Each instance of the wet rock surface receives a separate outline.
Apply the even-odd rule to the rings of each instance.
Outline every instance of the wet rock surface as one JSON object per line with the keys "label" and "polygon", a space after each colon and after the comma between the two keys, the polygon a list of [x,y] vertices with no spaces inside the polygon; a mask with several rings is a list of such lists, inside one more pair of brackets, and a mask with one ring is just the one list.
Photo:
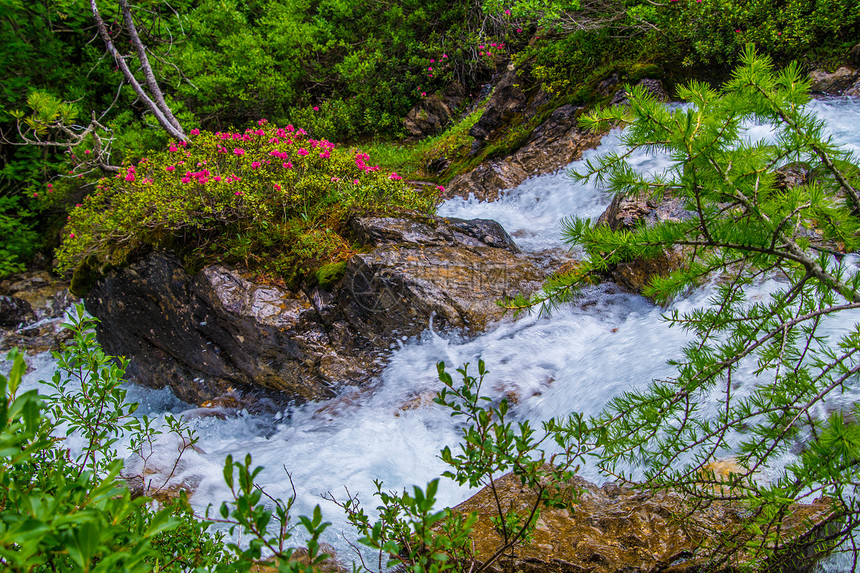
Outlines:
{"label": "wet rock surface", "polygon": [[458,110],[465,101],[465,89],[461,83],[454,83],[440,94],[431,94],[409,112],[404,120],[404,126],[409,134],[414,137],[422,137],[437,134],[453,122]]}
{"label": "wet rock surface", "polygon": [[[617,195],[597,221],[597,225],[607,225],[614,231],[634,229],[641,225],[652,226],[660,222],[686,220],[694,215],[686,210],[679,199],[667,197],[660,201],[642,197],[631,197]],[[626,291],[640,293],[654,276],[664,276],[679,266],[683,259],[682,252],[678,247],[655,257],[643,257],[616,265],[609,273],[612,280]]]}
{"label": "wet rock surface", "polygon": [[[542,508],[530,542],[513,550],[511,558],[498,561],[489,569],[498,572],[511,570],[532,573],[696,572],[706,570],[714,560],[713,549],[718,547],[721,535],[740,531],[749,515],[748,507],[736,502],[715,502],[697,509],[675,492],[632,489],[612,483],[600,487],[576,476],[570,486],[582,493],[568,509]],[[496,481],[499,498],[497,503],[488,487],[454,508],[461,513],[478,512],[479,518],[471,535],[479,558],[487,558],[501,545],[501,538],[490,519],[497,514],[498,505],[516,510],[521,515],[528,515],[536,499],[535,493],[521,485],[519,480],[509,474]],[[772,570],[800,572],[813,570],[816,556],[799,547],[806,536],[823,536],[834,513],[829,500],[820,499],[810,504],[795,504],[784,523],[783,534],[789,541],[771,562],[766,564]],[[745,560],[741,551],[732,560],[719,566],[718,571],[738,571]]]}
{"label": "wet rock surface", "polygon": [[[841,67],[832,73],[821,70],[815,70],[809,73],[809,77],[811,84],[810,88],[813,94],[836,95],[841,95],[847,91],[855,87],[860,88],[860,85],[854,86],[860,77],[860,72],[847,67]],[[856,94],[847,94],[850,95],[858,95]]]}
{"label": "wet rock surface", "polygon": [[503,126],[515,115],[523,110],[527,102],[527,96],[520,86],[520,81],[517,70],[510,64],[494,82],[495,86],[485,105],[485,110],[481,117],[469,131],[469,135],[480,141],[491,139],[495,136],[498,129]]}
{"label": "wet rock surface", "polygon": [[530,177],[553,172],[580,158],[584,151],[596,147],[600,142],[602,135],[586,131],[578,127],[577,120],[583,108],[567,104],[558,108],[541,124],[535,129],[521,148],[507,158],[490,160],[483,162],[470,172],[455,177],[446,188],[443,198],[450,198],[456,196],[467,197],[471,194],[480,200],[491,201],[497,199],[500,191],[516,187]]}
{"label": "wet rock surface", "polygon": [[468,333],[479,332],[505,312],[495,302],[504,297],[535,290],[567,256],[553,253],[535,255],[522,253],[496,221],[426,218],[359,218],[350,222],[353,235],[372,248],[349,259],[343,279],[330,291],[314,288],[298,293],[221,265],[208,266],[191,276],[172,255],[155,253],[127,267],[109,271],[92,289],[85,299],[88,310],[100,320],[98,335],[107,353],[129,357],[128,377],[152,387],[170,386],[181,399],[198,404],[233,391],[264,391],[286,399],[313,400],[331,398],[340,384],[364,384],[380,370],[394,341],[421,334],[431,323],[435,329],[459,329]]}
{"label": "wet rock surface", "polygon": [[4,352],[14,347],[18,347],[30,354],[35,354],[48,351],[60,351],[63,343],[69,339],[69,333],[61,327],[65,309],[79,299],[69,294],[67,282],[44,271],[30,271],[14,275],[0,282],[0,352]]}
{"label": "wet rock surface", "polygon": [[[658,101],[665,102],[669,100],[669,95],[662,82],[658,79],[644,78],[634,85],[642,87]],[[623,88],[616,91],[610,103],[612,105],[625,105],[628,103],[627,90]]]}

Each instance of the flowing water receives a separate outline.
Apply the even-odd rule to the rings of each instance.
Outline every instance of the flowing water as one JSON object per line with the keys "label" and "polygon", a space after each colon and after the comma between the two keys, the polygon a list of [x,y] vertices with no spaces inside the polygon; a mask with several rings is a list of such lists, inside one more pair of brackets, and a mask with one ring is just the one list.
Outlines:
{"label": "flowing water", "polygon": [[[209,503],[217,506],[229,497],[221,472],[226,454],[239,458],[251,452],[254,464],[266,466],[257,481],[272,496],[286,498],[293,492],[285,471],[289,471],[297,492],[296,513],[307,513],[320,503],[326,519],[333,522],[327,539],[345,560],[353,557],[347,542],[356,538],[339,509],[319,496],[326,491],[344,499],[346,487],[372,509],[375,505],[373,480],[381,480],[388,491],[425,484],[446,469],[436,455],[442,447],[458,442],[457,420],[429,400],[439,387],[435,363],[443,361],[452,369],[483,359],[490,373],[484,388],[490,396],[517,395],[516,417],[539,421],[576,411],[596,415],[612,397],[673,372],[665,361],[676,356],[687,335],[682,330],[670,328],[661,318],[665,310],[638,296],[620,293],[606,286],[588,289],[581,300],[546,317],[506,318],[475,339],[434,332],[431,324],[420,338],[402,341],[373,391],[348,388],[328,403],[307,404],[273,416],[242,413],[224,418],[196,416],[197,411],[175,399],[169,392],[130,387],[129,398],[142,402],[139,412],[158,417],[170,412],[191,414],[189,422],[200,438],[198,451],[187,451],[176,474],[197,486],[191,502],[202,512]],[[564,172],[530,179],[492,204],[456,198],[440,206],[439,215],[467,218],[497,219],[525,250],[561,249],[560,220],[570,215],[597,218],[612,198],[592,185],[574,183]],[[810,107],[826,122],[837,144],[860,153],[860,100],[834,99],[813,102]],[[439,503],[453,505],[467,498],[471,492],[444,479],[440,486]],[[667,157],[642,154],[631,159],[638,169],[657,172],[669,165]],[[31,381],[50,378],[54,363],[48,357],[36,357]],[[707,289],[673,303],[673,308],[684,311],[707,303]],[[176,443],[162,443],[150,462],[170,467]],[[587,158],[618,147],[618,134],[611,132]],[[761,298],[781,286],[770,280],[750,291],[750,298]],[[766,139],[772,135],[765,127],[749,126],[749,137]],[[846,328],[859,317],[844,317],[830,326],[833,333]],[[587,479],[600,483],[606,479],[587,466],[581,471]],[[826,567],[831,570],[847,570],[845,563],[833,559]]]}

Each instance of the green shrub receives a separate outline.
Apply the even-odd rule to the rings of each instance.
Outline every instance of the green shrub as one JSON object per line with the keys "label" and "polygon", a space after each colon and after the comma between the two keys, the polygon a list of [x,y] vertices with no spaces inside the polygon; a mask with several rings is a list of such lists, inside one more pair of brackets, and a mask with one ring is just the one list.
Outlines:
{"label": "green shrub", "polygon": [[34,231],[30,211],[19,207],[21,201],[20,197],[0,197],[0,236],[5,237],[0,245],[0,278],[12,273],[21,271],[24,267],[24,259],[30,255],[39,243],[38,234]]}
{"label": "green shrub", "polygon": [[676,59],[687,65],[706,64],[733,64],[738,60],[746,43],[755,43],[760,51],[782,61],[802,56],[806,52],[824,44],[837,48],[846,42],[855,42],[860,24],[860,4],[852,0],[832,0],[825,2],[813,0],[790,0],[783,2],[772,0],[741,1],[735,0],[672,0],[668,5],[648,10],[653,23],[664,32],[663,57],[669,60]]}
{"label": "green shrub", "polygon": [[386,213],[404,209],[432,210],[434,198],[419,195],[395,173],[384,172],[370,163],[369,155],[353,149],[339,149],[327,141],[310,139],[302,129],[272,127],[261,119],[259,128],[239,133],[215,133],[193,130],[189,145],[176,144],[133,165],[126,165],[116,177],[100,181],[93,193],[71,212],[62,244],[57,253],[60,270],[76,269],[86,260],[91,268],[124,263],[133,252],[147,246],[170,248],[191,258],[226,257],[258,270],[291,277],[306,274],[324,263],[342,259],[351,252],[351,246],[338,232],[350,214],[357,211]]}
{"label": "green shrub", "polygon": [[[250,455],[242,463],[226,458],[223,475],[233,497],[219,508],[220,517],[208,519],[195,516],[184,496],[166,503],[162,509],[155,509],[147,496],[133,498],[120,475],[123,465],[113,446],[122,435],[129,437],[133,452],[145,459],[162,431],[150,419],[132,417],[138,404],[126,402],[122,386],[125,361],[105,354],[94,338],[95,319],[86,317],[80,304],[66,326],[73,335],[64,352],[56,354],[58,369],[48,385],[55,393],[43,396],[36,390],[19,392],[26,366],[22,355],[15,349],[6,357],[12,364],[8,377],[0,374],[0,564],[3,570],[17,573],[78,572],[173,572],[204,571],[233,572],[250,571],[264,549],[275,556],[280,571],[310,573],[327,556],[320,552],[319,537],[326,528],[317,505],[311,518],[300,516],[299,523],[306,532],[310,566],[291,560],[293,550],[285,546],[291,537],[290,510],[295,498],[284,501],[264,495],[252,481],[262,468],[252,468]],[[178,434],[185,445],[179,454],[196,443],[196,436],[178,419],[167,417],[167,431]],[[224,542],[224,534],[208,531],[213,522],[223,523],[248,541],[245,546]],[[83,448],[77,453],[67,446],[64,436],[82,437]],[[276,534],[268,532],[276,524]]]}

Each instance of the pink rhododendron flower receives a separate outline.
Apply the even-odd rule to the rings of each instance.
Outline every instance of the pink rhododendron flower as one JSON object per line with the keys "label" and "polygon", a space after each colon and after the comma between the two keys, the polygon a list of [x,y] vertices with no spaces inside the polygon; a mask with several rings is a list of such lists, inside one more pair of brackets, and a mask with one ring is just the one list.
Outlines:
{"label": "pink rhododendron flower", "polygon": [[421,96],[426,96],[426,92],[421,92]]}
{"label": "pink rhododendron flower", "polygon": [[313,106],[313,111],[319,111],[319,107],[317,106]]}
{"label": "pink rhododendron flower", "polygon": [[192,129],[190,132],[191,135],[198,135],[200,134],[200,130],[195,128],[196,129]]}
{"label": "pink rhododendron flower", "polygon": [[178,148],[174,145],[170,145],[169,150],[170,152],[174,152],[178,150]]}
{"label": "pink rhododendron flower", "polygon": [[251,163],[251,167],[252,169],[256,169],[260,167],[261,165],[261,163],[257,161],[255,161]]}
{"label": "pink rhododendron flower", "polygon": [[281,191],[281,186],[279,184],[275,183],[273,184],[274,188],[278,191]]}
{"label": "pink rhododendron flower", "polygon": [[435,59],[430,59],[430,63],[435,63]]}
{"label": "pink rhododendron flower", "polygon": [[74,233],[70,233],[69,236],[69,237],[73,239],[74,237],[75,239],[75,235]]}
{"label": "pink rhododendron flower", "polygon": [[357,185],[361,182],[357,179],[354,179],[352,183]]}
{"label": "pink rhododendron flower", "polygon": [[89,154],[92,152],[88,149],[84,151],[84,154]]}
{"label": "pink rhododendron flower", "polygon": [[301,156],[305,156],[308,155],[309,152],[305,149],[304,148],[300,148],[297,153]]}
{"label": "pink rhododendron flower", "polygon": [[440,185],[435,188],[441,193],[443,193],[445,190],[444,186]]}
{"label": "pink rhododendron flower", "polygon": [[292,163],[290,162],[285,162],[284,164],[283,162],[283,167],[288,169],[292,169],[293,167]]}
{"label": "pink rhododendron flower", "polygon": [[443,54],[442,57],[443,59],[448,58],[447,54]]}
{"label": "pink rhododendron flower", "polygon": [[133,172],[130,172],[126,175],[125,180],[125,181],[130,182],[134,182],[135,180],[135,176]]}
{"label": "pink rhododendron flower", "polygon": [[389,179],[392,180],[400,180],[403,178],[394,172],[393,172],[389,175]]}
{"label": "pink rhododendron flower", "polygon": [[245,154],[245,150],[242,148],[235,148],[233,152],[234,154],[238,156],[242,156]]}
{"label": "pink rhododendron flower", "polygon": [[215,182],[219,182],[221,181],[221,177],[220,176],[217,176],[213,177],[213,179]]}
{"label": "pink rhododendron flower", "polygon": [[264,124],[268,123],[267,119],[263,119],[265,118],[258,120],[258,125],[261,126],[266,125]]}
{"label": "pink rhododendron flower", "polygon": [[175,170],[175,166],[167,166],[165,169],[170,172],[174,171]]}

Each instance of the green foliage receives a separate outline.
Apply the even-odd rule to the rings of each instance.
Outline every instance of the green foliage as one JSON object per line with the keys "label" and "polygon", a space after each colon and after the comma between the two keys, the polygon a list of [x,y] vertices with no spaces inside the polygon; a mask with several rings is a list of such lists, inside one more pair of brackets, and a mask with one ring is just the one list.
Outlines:
{"label": "green foliage", "polygon": [[344,276],[346,265],[345,261],[327,264],[320,267],[316,273],[316,279],[321,288],[329,290]]}
{"label": "green foliage", "polygon": [[358,211],[391,212],[401,209],[431,210],[433,198],[421,196],[404,183],[397,173],[387,173],[368,163],[369,156],[357,150],[338,149],[328,141],[308,138],[303,130],[275,128],[260,120],[261,127],[234,134],[193,131],[189,145],[172,144],[169,149],[125,167],[115,178],[102,180],[91,195],[71,213],[62,246],[57,253],[60,269],[74,269],[86,261],[89,268],[123,263],[134,251],[148,245],[173,249],[194,258],[225,255],[258,270],[292,278],[300,277],[325,263],[344,259],[352,247],[337,233],[351,213]]}
{"label": "green foliage", "polygon": [[[598,130],[608,123],[627,123],[622,138],[628,149],[590,161],[579,178],[594,179],[616,193],[662,200],[666,196],[681,198],[692,217],[616,233],[585,220],[571,220],[567,227],[567,240],[583,247],[589,257],[573,270],[554,278],[531,303],[558,304],[615,264],[680,247],[685,264],[666,277],[652,280],[647,294],[666,301],[680,291],[721,273],[709,306],[666,316],[670,323],[688,331],[695,337],[684,349],[675,376],[614,399],[603,414],[584,424],[580,417],[559,425],[561,441],[592,442],[601,467],[613,475],[623,475],[623,467],[645,465],[648,484],[683,492],[693,500],[744,499],[750,503],[748,554],[759,563],[786,541],[782,522],[793,502],[822,494],[833,500],[834,517],[843,520],[831,540],[851,536],[860,521],[860,507],[851,492],[860,470],[855,412],[836,405],[849,398],[860,373],[860,334],[857,324],[829,337],[823,330],[828,317],[860,307],[860,275],[841,262],[840,252],[857,250],[860,230],[857,159],[837,148],[823,132],[823,123],[802,107],[808,100],[808,84],[795,65],[776,74],[769,61],[748,48],[731,81],[719,92],[695,81],[678,93],[694,105],[673,110],[658,103],[643,90],[632,89],[629,106],[597,110],[582,123]],[[630,151],[642,148],[669,152],[675,163],[663,173],[642,176],[626,162]],[[777,183],[776,170],[790,161],[808,165],[814,175],[806,184],[788,188]],[[745,141],[743,121],[754,118],[774,127],[775,143]],[[726,483],[707,470],[708,464],[728,452],[737,454],[738,472]],[[785,285],[763,300],[748,300],[744,289],[771,277],[780,277]],[[798,460],[779,472],[780,458],[799,449]],[[776,466],[776,475],[769,484],[758,479],[759,471]]]}
{"label": "green foliage", "polygon": [[[147,498],[131,499],[130,492],[117,479],[122,465],[111,446],[119,432],[134,429],[129,414],[135,408],[123,403],[124,391],[119,386],[122,370],[94,344],[90,322],[79,307],[68,326],[74,335],[69,347],[59,356],[60,367],[51,384],[59,393],[45,397],[32,390],[18,394],[26,366],[20,353],[13,350],[7,358],[13,363],[8,377],[0,375],[0,559],[7,571],[150,571],[157,563],[168,570],[176,559],[164,551],[163,536],[183,525],[186,539],[206,538],[206,553],[190,566],[203,565],[219,557],[218,545],[203,533],[207,526],[185,516],[175,506],[156,511],[146,506]],[[74,453],[64,446],[60,435],[82,434],[86,443],[82,452]]]}
{"label": "green foliage", "polygon": [[24,267],[23,262],[33,252],[40,239],[33,229],[30,211],[23,209],[19,207],[20,201],[19,197],[12,197],[0,196],[0,234],[5,238],[0,247],[0,278],[15,272],[21,272]]}
{"label": "green foliage", "polygon": [[744,44],[753,42],[764,52],[783,61],[800,56],[805,52],[823,43],[838,47],[856,40],[860,19],[860,7],[852,0],[836,0],[825,2],[810,0],[791,0],[784,2],[761,0],[746,2],[731,0],[711,0],[707,1],[675,0],[666,5],[651,8],[645,17],[670,36],[662,46],[666,51],[664,58],[681,61],[686,65],[707,64],[732,64],[741,56]]}

